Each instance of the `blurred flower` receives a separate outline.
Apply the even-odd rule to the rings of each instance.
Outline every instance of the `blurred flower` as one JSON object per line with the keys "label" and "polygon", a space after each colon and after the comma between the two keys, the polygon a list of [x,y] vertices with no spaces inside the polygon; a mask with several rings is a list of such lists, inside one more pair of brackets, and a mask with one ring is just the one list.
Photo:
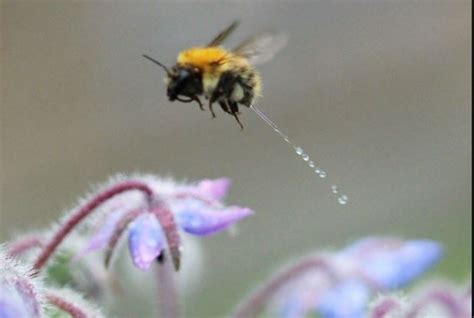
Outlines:
{"label": "blurred flower", "polygon": [[0,252],[0,317],[5,318],[33,318],[41,316],[41,305],[40,307],[41,298],[38,292],[38,284],[37,279],[33,279],[31,271],[14,260],[1,249]]}
{"label": "blurred flower", "polygon": [[315,313],[322,317],[329,318],[352,318],[365,317],[368,304],[374,293],[401,287],[409,283],[420,276],[440,259],[442,252],[441,246],[437,242],[426,240],[416,240],[406,241],[394,238],[382,238],[372,237],[357,241],[341,251],[336,253],[321,253],[303,258],[289,266],[280,273],[272,277],[253,293],[249,297],[247,301],[240,304],[235,311],[235,317],[243,317],[257,314],[264,308],[266,303],[272,300],[272,308],[279,316],[287,318],[304,317],[311,313]]}
{"label": "blurred flower", "polygon": [[438,242],[427,240],[421,240],[403,241],[398,239],[384,238],[368,238],[357,241],[338,254],[339,262],[345,262],[350,267],[353,272],[359,272],[383,289],[399,288],[409,283],[422,274],[440,259],[442,253],[442,249]]}
{"label": "blurred flower", "polygon": [[38,318],[43,316],[54,317],[60,317],[66,314],[72,317],[97,318],[102,317],[101,312],[95,306],[84,300],[74,292],[68,289],[57,290],[52,288],[45,287],[40,279],[37,275],[33,275],[33,270],[27,267],[15,260],[0,246],[0,318]]}
{"label": "blurred flower", "polygon": [[318,306],[318,312],[324,317],[330,318],[331,317],[342,317],[361,318],[365,317],[365,308],[370,298],[370,290],[366,284],[360,280],[355,279],[351,280],[348,280],[339,284],[328,291],[321,299]]}
{"label": "blurred flower", "polygon": [[399,239],[385,238],[367,238],[355,242],[336,255],[335,259],[348,278],[327,291],[316,305],[317,311],[324,317],[331,318],[335,317],[354,318],[365,316],[366,308],[372,292],[402,287],[417,278],[432,266],[440,259],[442,252],[441,246],[434,241],[424,240],[403,241]]}
{"label": "blurred flower", "polygon": [[[111,251],[115,250],[116,243],[124,231],[128,231],[128,248],[134,264],[138,269],[147,270],[163,251],[166,245],[171,249],[170,253],[174,262],[179,264],[179,255],[177,256],[176,248],[180,248],[179,231],[199,236],[211,235],[226,229],[233,224],[253,213],[250,209],[234,206],[225,206],[221,201],[227,193],[230,183],[228,179],[204,180],[196,184],[179,185],[171,181],[165,181],[147,176],[141,179],[153,190],[153,202],[148,205],[142,200],[131,197],[128,201],[122,196],[121,201],[115,201],[114,208],[105,213],[105,218],[101,225],[85,247],[79,254],[79,257],[89,252],[100,249],[107,248]],[[119,202],[128,202],[121,206]],[[173,246],[175,250],[173,255]]]}

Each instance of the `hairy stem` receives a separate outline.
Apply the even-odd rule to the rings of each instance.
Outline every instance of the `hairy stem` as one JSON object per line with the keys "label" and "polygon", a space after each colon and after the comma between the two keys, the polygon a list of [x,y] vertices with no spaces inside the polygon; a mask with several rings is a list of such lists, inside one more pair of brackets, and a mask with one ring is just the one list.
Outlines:
{"label": "hairy stem", "polygon": [[251,293],[249,297],[237,306],[232,315],[233,318],[245,318],[256,317],[261,313],[272,296],[284,285],[294,279],[310,271],[316,270],[320,270],[326,274],[330,279],[334,281],[338,280],[338,276],[336,271],[327,258],[319,256],[315,256],[303,259],[292,265],[284,269],[280,272],[271,277],[258,288]]}
{"label": "hairy stem", "polygon": [[130,223],[139,215],[145,212],[143,209],[137,209],[129,212],[124,215],[120,220],[107,244],[107,248],[105,253],[104,264],[105,268],[109,268],[111,261],[117,245],[120,239]]}
{"label": "hairy stem", "polygon": [[11,256],[15,257],[20,255],[34,248],[41,247],[42,245],[42,241],[40,237],[36,235],[30,235],[22,237],[8,244],[8,252]]}
{"label": "hairy stem", "polygon": [[159,203],[149,211],[157,217],[157,218],[165,234],[169,251],[170,256],[176,271],[178,271],[180,267],[180,263],[181,255],[180,249],[181,241],[174,217],[170,210],[161,203]]}
{"label": "hairy stem", "polygon": [[418,317],[419,312],[424,308],[425,308],[432,304],[436,304],[444,308],[449,316],[445,317],[457,318],[464,317],[471,317],[465,310],[462,302],[454,295],[449,291],[441,289],[436,289],[431,291],[415,303],[410,311],[406,315],[407,318],[413,318]]}
{"label": "hairy stem", "polygon": [[55,293],[50,292],[46,294],[46,298],[48,302],[49,302],[60,309],[68,313],[74,318],[92,318],[92,316],[88,315],[85,311],[80,308],[75,304],[63,298]]}
{"label": "hairy stem", "polygon": [[147,197],[148,202],[152,201],[153,190],[146,184],[138,181],[125,181],[111,186],[93,197],[69,217],[66,221],[57,231],[52,237],[50,241],[44,246],[33,266],[34,270],[39,272],[59,245],[75,226],[79,224],[83,219],[89,215],[100,205],[116,195],[127,191],[136,190],[143,192]]}
{"label": "hairy stem", "polygon": [[172,266],[171,262],[165,258],[162,262],[158,263],[156,267],[157,293],[157,298],[159,311],[159,315],[158,317],[175,318],[179,317],[179,301],[178,292],[175,280],[175,273]]}
{"label": "hairy stem", "polygon": [[385,299],[379,303],[372,309],[370,318],[383,318],[387,316],[389,314],[397,311],[401,309],[401,307],[400,303],[396,300],[391,298],[386,298],[388,299]]}

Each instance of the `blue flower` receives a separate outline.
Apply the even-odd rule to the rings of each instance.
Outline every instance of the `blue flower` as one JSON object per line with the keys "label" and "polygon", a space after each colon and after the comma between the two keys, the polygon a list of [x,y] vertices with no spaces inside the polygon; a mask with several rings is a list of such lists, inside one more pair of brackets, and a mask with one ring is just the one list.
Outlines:
{"label": "blue flower", "polygon": [[400,288],[416,279],[436,263],[442,255],[442,249],[439,243],[428,240],[418,240],[406,241],[388,238],[367,238],[355,242],[335,256],[339,262],[347,266],[350,274],[348,279],[341,282],[326,292],[317,305],[317,310],[324,318],[354,318],[363,317],[372,291]]}
{"label": "blue flower", "polygon": [[140,201],[134,206],[127,203],[124,208],[120,208],[120,201],[115,202],[114,208],[109,212],[97,231],[91,238],[86,246],[78,255],[81,256],[85,253],[104,248],[111,247],[124,230],[128,228],[128,247],[133,262],[136,267],[143,270],[147,270],[167,245],[171,250],[172,256],[177,263],[180,240],[179,231],[198,236],[204,236],[213,234],[226,229],[231,225],[252,214],[253,210],[236,206],[225,206],[221,201],[225,196],[230,186],[229,180],[223,178],[214,180],[204,180],[196,184],[186,185],[179,185],[169,182],[150,182],[150,186],[154,189],[156,199],[152,206],[146,206]]}
{"label": "blue flower", "polygon": [[381,289],[391,289],[403,287],[421,275],[438,261],[442,255],[442,249],[439,243],[428,240],[420,240],[404,241],[393,239],[381,239],[372,238],[361,240],[356,242],[340,253],[340,257],[350,262],[368,278],[380,286]]}

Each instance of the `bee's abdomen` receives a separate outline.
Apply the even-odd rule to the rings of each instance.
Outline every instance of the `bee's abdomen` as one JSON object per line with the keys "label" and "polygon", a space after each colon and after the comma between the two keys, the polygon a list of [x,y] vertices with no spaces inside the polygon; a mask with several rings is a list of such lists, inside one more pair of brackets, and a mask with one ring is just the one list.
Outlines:
{"label": "bee's abdomen", "polygon": [[228,70],[222,73],[211,100],[216,100],[225,99],[233,103],[238,103],[246,106],[250,106],[255,98],[260,92],[260,80],[255,71],[247,67],[247,68],[236,69]]}
{"label": "bee's abdomen", "polygon": [[261,83],[260,78],[258,74],[254,69],[248,68],[246,72],[243,72],[239,79],[239,83],[243,90],[243,98],[238,102],[246,106],[250,106],[253,102],[256,96],[259,96],[261,92]]}

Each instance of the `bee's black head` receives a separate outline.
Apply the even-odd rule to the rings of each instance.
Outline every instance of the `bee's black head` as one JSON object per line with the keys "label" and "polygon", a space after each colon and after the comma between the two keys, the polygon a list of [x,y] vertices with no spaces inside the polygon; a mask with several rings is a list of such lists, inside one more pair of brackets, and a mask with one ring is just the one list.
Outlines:
{"label": "bee's black head", "polygon": [[163,64],[147,55],[142,56],[146,58],[159,66],[165,70],[167,74],[168,80],[167,95],[170,101],[173,101],[177,99],[180,100],[179,96],[183,96],[187,97],[194,98],[198,95],[202,94],[203,90],[202,77],[202,72],[196,68],[178,65],[174,66],[171,71]]}
{"label": "bee's black head", "polygon": [[180,96],[193,97],[202,94],[203,90],[202,77],[202,73],[197,69],[179,66],[175,66],[172,70],[168,75],[169,79],[167,90],[167,95],[170,101],[174,101],[176,99]]}

